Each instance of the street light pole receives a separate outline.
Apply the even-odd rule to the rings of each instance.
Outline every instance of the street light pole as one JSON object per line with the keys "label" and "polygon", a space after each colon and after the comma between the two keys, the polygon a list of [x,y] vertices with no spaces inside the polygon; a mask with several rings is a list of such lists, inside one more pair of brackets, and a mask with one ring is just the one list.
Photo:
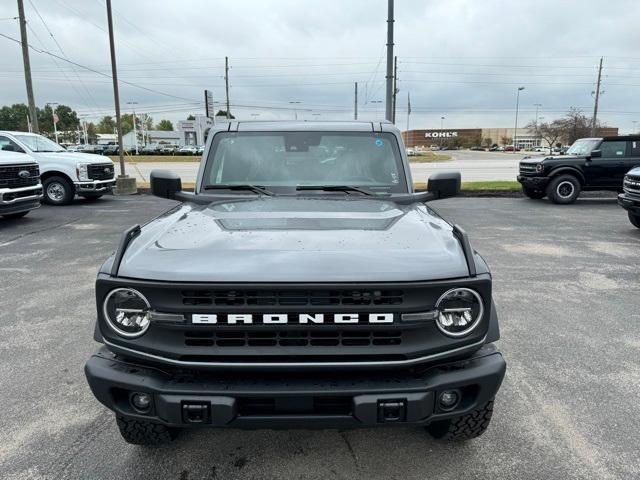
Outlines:
{"label": "street light pole", "polygon": [[519,101],[519,97],[520,91],[524,90],[526,88],[523,86],[517,88],[517,98],[516,105],[515,124],[513,140],[514,152],[514,154],[517,148],[517,140],[516,142],[517,136],[518,115]]}
{"label": "street light pole", "polygon": [[52,120],[54,128],[54,134],[55,142],[58,143],[57,120],[56,122],[56,119],[55,106],[59,104],[56,102],[49,102],[45,104],[52,107]]}
{"label": "street light pole", "polygon": [[440,148],[442,147],[443,129],[443,124],[445,117],[443,116],[441,116],[441,125],[440,140],[439,144]]}
{"label": "street light pole", "polygon": [[[133,125],[134,140],[135,150],[135,154],[137,155],[139,154],[138,149],[137,135],[136,120],[135,107],[133,107],[132,117]],[[127,102],[127,105],[137,105],[138,103],[139,102],[135,102],[131,101],[133,102]]]}
{"label": "street light pole", "polygon": [[[294,111],[295,120],[298,120],[297,113],[297,109],[295,106],[293,107]],[[302,103],[299,101],[290,101],[289,104],[296,105]]]}

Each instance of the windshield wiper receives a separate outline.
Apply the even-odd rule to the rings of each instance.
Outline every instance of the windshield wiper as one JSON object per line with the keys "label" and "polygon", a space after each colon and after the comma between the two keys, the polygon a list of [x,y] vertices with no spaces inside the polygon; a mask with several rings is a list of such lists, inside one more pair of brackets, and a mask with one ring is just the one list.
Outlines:
{"label": "windshield wiper", "polygon": [[345,185],[330,185],[322,186],[304,185],[300,185],[296,187],[296,191],[307,190],[335,191],[350,192],[357,192],[369,196],[376,195],[376,193],[366,189],[360,187]]}
{"label": "windshield wiper", "polygon": [[273,197],[274,193],[260,186],[247,184],[245,185],[234,185],[216,184],[214,185],[209,185],[203,186],[204,190],[215,190],[219,189],[236,190],[241,190],[250,191],[261,194]]}

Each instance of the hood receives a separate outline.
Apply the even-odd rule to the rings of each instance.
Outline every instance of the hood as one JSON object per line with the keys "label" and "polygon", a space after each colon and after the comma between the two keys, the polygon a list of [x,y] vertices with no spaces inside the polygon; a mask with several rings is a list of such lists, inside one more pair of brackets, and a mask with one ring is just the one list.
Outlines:
{"label": "hood", "polygon": [[635,167],[626,173],[629,175],[640,176],[640,167]]}
{"label": "hood", "polygon": [[582,160],[586,157],[583,156],[567,155],[562,155],[558,156],[551,156],[529,157],[524,157],[520,163],[528,164],[532,164],[536,165],[544,161],[557,161],[566,162],[574,160]]}
{"label": "hood", "polygon": [[119,276],[153,280],[205,282],[355,282],[435,280],[469,276],[462,248],[452,232],[452,227],[424,204],[402,206],[384,200],[362,199],[334,199],[301,197],[259,197],[252,199],[217,202],[205,206],[188,203],[179,206],[146,225],[129,246],[120,265]]}
{"label": "hood", "polygon": [[27,154],[7,151],[0,150],[0,165],[26,164],[36,163],[32,157]]}
{"label": "hood", "polygon": [[37,159],[45,157],[52,160],[57,160],[65,162],[74,163],[82,162],[89,163],[98,163],[102,164],[107,163],[113,164],[112,160],[107,157],[101,155],[77,152],[61,151],[63,152],[32,152],[31,155]]}

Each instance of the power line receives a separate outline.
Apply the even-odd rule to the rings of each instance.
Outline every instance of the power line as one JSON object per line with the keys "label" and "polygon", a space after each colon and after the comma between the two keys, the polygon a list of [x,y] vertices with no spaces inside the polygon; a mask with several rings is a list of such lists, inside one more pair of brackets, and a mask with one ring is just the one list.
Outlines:
{"label": "power line", "polygon": [[[107,78],[112,78],[111,75],[104,73],[73,61],[67,59],[46,50],[41,50],[36,48],[30,44],[27,44],[29,49],[33,50],[33,51],[51,56],[68,63]],[[194,99],[190,99],[170,94],[157,90],[148,88],[138,84],[124,80],[120,80],[122,83],[144,90],[161,95],[173,98],[192,101]],[[0,33],[1,36],[19,44],[22,42],[6,34]]]}

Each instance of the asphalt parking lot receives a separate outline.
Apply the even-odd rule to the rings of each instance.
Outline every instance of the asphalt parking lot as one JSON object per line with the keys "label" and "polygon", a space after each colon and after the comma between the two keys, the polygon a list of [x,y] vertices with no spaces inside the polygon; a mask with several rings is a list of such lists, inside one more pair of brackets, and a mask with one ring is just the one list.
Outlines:
{"label": "asphalt parking lot", "polygon": [[123,228],[152,219],[173,203],[147,196],[125,198],[107,197],[91,204],[80,200],[64,208],[43,207],[19,221],[0,221],[0,406],[0,479],[89,479],[158,478],[179,480],[248,478],[439,479],[479,478],[486,479],[625,479],[640,478],[640,330],[640,231],[632,226],[613,198],[589,198],[564,207],[518,198],[455,198],[431,204],[445,217],[462,225],[493,269],[495,298],[501,320],[502,338],[499,344],[508,363],[507,377],[497,398],[493,424],[483,437],[461,445],[433,442],[419,427],[345,431],[270,431],[204,430],[187,433],[169,446],[146,448],[130,446],[121,441],[112,414],[95,401],[84,379],[83,363],[97,346],[92,339],[94,313],[93,282],[100,263],[114,250]]}

